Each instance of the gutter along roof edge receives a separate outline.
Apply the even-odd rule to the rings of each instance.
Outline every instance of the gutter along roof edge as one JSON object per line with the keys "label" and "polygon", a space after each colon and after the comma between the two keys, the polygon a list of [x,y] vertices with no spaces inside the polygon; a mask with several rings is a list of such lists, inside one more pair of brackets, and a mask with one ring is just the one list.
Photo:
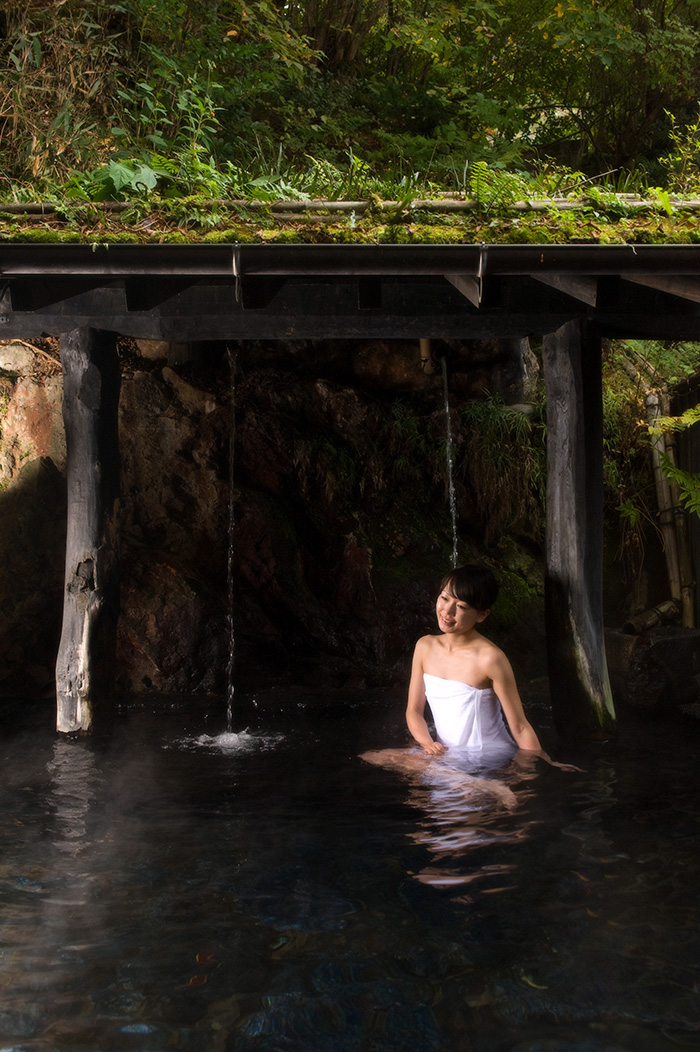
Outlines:
{"label": "gutter along roof edge", "polygon": [[128,276],[225,277],[252,275],[301,276],[392,276],[470,274],[479,276],[571,273],[593,275],[645,274],[700,275],[700,245],[554,245],[550,244],[372,245],[282,245],[218,244],[214,245],[130,244],[0,244],[0,277],[10,278],[34,276],[90,276],[114,280]]}

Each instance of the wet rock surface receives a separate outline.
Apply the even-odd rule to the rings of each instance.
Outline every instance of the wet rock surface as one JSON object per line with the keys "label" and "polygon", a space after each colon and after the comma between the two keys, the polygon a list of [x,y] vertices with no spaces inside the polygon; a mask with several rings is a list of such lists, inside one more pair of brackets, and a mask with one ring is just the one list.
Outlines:
{"label": "wet rock surface", "polygon": [[[201,345],[184,354],[181,345],[123,345],[120,411],[121,496],[121,616],[118,640],[117,689],[124,695],[146,692],[223,693],[229,650],[229,599],[235,636],[235,677],[243,687],[289,681],[321,686],[371,686],[404,681],[414,639],[432,628],[433,592],[450,559],[451,535],[444,450],[445,420],[441,370],[423,368],[418,340],[358,344],[348,341],[245,344],[235,350],[235,393],[231,383],[230,354],[223,345]],[[1,639],[0,692],[49,692],[60,627],[65,523],[65,442],[61,415],[62,383],[57,355],[22,345],[1,379],[5,407],[0,420],[0,516],[10,568],[3,578],[5,626]],[[479,392],[487,381],[488,347],[451,345],[432,349],[448,357],[456,389],[453,428],[457,447],[467,433],[459,415],[460,391]],[[485,528],[463,464],[456,479],[461,511],[461,558],[480,558]],[[519,344],[497,358],[489,379],[509,396],[523,398],[523,348]],[[507,552],[493,553],[539,603],[536,559],[526,575]],[[235,412],[234,498],[231,503],[230,440]],[[32,524],[33,536],[18,546],[18,520]],[[31,638],[32,663],[17,641]],[[488,628],[503,632],[495,614]],[[231,555],[232,595],[226,574]],[[23,476],[34,464],[31,486]],[[9,583],[21,578],[24,591]]]}
{"label": "wet rock surface", "polygon": [[649,710],[678,708],[695,704],[700,699],[700,630],[669,626],[650,629],[642,634],[634,636],[621,632],[608,631],[605,635],[609,669],[615,697],[630,707]]}

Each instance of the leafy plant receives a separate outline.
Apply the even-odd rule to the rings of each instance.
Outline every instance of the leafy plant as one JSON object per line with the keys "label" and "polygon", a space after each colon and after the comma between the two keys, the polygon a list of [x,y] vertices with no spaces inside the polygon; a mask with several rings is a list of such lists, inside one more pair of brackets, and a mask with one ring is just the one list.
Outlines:
{"label": "leafy plant", "polygon": [[499,167],[490,167],[484,160],[473,162],[469,169],[469,185],[475,200],[486,210],[494,207],[511,205],[519,201],[526,201],[543,196],[537,184],[526,173],[506,171]]}
{"label": "leafy plant", "polygon": [[[686,509],[692,513],[700,516],[700,474],[686,471],[675,464],[672,460],[668,452],[663,452],[660,459],[662,471],[669,480],[677,484],[681,502]],[[700,423],[700,404],[689,408],[677,416],[659,416],[653,423],[648,425],[648,431],[651,436],[672,432],[684,431]]]}
{"label": "leafy plant", "polygon": [[659,434],[669,432],[683,431],[693,426],[700,421],[700,405],[685,410],[681,415],[675,416],[661,416],[656,419],[654,423],[649,425],[649,432],[652,434]]}
{"label": "leafy plant", "polygon": [[683,194],[694,194],[700,191],[700,114],[695,120],[680,127],[674,114],[667,109],[665,112],[670,124],[669,136],[673,149],[659,160],[666,172],[670,189]]}
{"label": "leafy plant", "polygon": [[663,472],[669,480],[677,484],[681,502],[688,511],[700,517],[700,474],[685,471],[672,463],[668,454],[664,453],[661,457],[661,464]]}
{"label": "leafy plant", "polygon": [[637,341],[630,340],[619,343],[620,349],[628,353],[641,369],[653,382],[672,386],[692,376],[697,372],[700,359],[700,345],[696,343],[671,341],[663,342],[653,340]]}
{"label": "leafy plant", "polygon": [[[188,193],[220,196],[247,188],[251,196],[379,196],[399,202],[398,215],[417,196],[454,188],[476,198],[483,212],[557,193],[582,194],[595,178],[595,207],[620,214],[627,207],[610,193],[646,187],[651,169],[660,185],[646,196],[670,214],[669,191],[694,192],[698,184],[698,122],[688,107],[687,85],[700,75],[700,26],[694,4],[667,11],[664,2],[641,8],[631,0],[608,6],[581,0],[544,10],[540,0],[480,0],[465,6],[446,0],[357,0],[341,6],[334,0],[279,5],[269,0],[187,0],[64,0],[59,4],[26,4],[7,0],[0,37],[0,144],[5,192],[14,197],[60,198],[68,181],[71,193],[93,199]],[[571,170],[548,156],[564,138],[581,153]],[[668,176],[668,188],[660,183],[659,155]]]}
{"label": "leafy plant", "polygon": [[674,208],[668,191],[660,187],[650,187],[648,190],[648,195],[652,201],[658,205],[667,216],[673,216]]}
{"label": "leafy plant", "polygon": [[544,402],[533,403],[528,414],[520,407],[507,406],[500,395],[488,393],[483,399],[470,400],[461,409],[461,415],[466,427],[464,461],[468,466],[468,481],[473,486],[476,505],[479,509],[488,537],[494,537],[510,528],[520,528],[537,536],[543,525],[546,471]]}

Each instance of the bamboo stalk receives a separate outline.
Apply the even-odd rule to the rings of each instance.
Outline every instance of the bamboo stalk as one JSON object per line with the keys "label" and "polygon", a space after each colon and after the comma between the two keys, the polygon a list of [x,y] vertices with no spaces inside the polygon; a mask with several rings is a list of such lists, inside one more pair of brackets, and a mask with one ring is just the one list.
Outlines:
{"label": "bamboo stalk", "polygon": [[[680,581],[682,612],[682,625],[691,629],[695,624],[694,608],[695,600],[695,585],[693,572],[692,557],[686,512],[681,505],[679,487],[675,481],[671,480],[669,484],[676,535]],[[672,466],[677,466],[675,432],[666,432],[661,435],[665,452]],[[661,408],[665,416],[671,416],[670,399],[665,390],[661,397]]]}
{"label": "bamboo stalk", "polygon": [[[659,524],[663,539],[670,593],[673,599],[682,600],[678,549],[676,537],[676,523],[673,500],[669,483],[662,469],[662,456],[665,451],[664,435],[652,432],[650,436],[653,468],[659,511]],[[653,425],[662,414],[659,394],[655,391],[649,391],[646,396],[647,418],[649,423]]]}
{"label": "bamboo stalk", "polygon": [[[307,200],[286,200],[264,201],[256,199],[214,199],[201,201],[198,207],[217,207],[231,212],[242,210],[294,213],[351,213],[362,214],[374,205],[368,200],[316,199]],[[389,200],[378,202],[376,206],[380,212],[411,211],[419,210],[441,214],[478,212],[482,205],[475,199],[439,196],[427,199],[416,198],[408,201]],[[52,215],[62,208],[90,208],[98,212],[123,212],[133,206],[133,201],[76,201],[62,205],[46,202],[0,202],[0,213]],[[507,207],[514,212],[578,211],[590,206],[585,198],[556,198],[538,198],[513,202]],[[658,212],[658,205],[654,202],[618,194],[622,204],[637,212]],[[700,198],[673,199],[674,209],[682,211],[700,211]]]}

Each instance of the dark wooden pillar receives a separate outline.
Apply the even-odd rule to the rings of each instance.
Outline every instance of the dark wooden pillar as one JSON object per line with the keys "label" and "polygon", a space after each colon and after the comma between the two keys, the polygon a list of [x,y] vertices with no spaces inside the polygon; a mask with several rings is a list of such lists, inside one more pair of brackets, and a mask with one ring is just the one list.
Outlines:
{"label": "dark wooden pillar", "polygon": [[61,357],[64,380],[63,414],[67,447],[67,535],[63,624],[56,669],[57,729],[62,732],[89,731],[111,712],[116,631],[119,608],[118,521],[119,478],[118,413],[120,374],[114,335],[81,327],[61,337]]}
{"label": "dark wooden pillar", "polygon": [[559,734],[566,737],[608,738],[614,730],[615,716],[606,663],[603,616],[603,460],[601,358],[600,337],[582,320],[573,320],[543,339],[543,357],[547,402],[547,507],[545,596],[548,656],[554,720]]}

